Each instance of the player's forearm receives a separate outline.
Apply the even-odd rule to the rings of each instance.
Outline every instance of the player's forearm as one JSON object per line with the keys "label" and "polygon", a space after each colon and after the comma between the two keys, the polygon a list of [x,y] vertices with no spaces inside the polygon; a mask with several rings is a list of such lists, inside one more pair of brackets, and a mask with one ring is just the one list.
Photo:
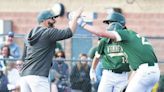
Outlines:
{"label": "player's forearm", "polygon": [[95,57],[94,57],[91,68],[95,70],[97,65],[99,61],[99,58]]}
{"label": "player's forearm", "polygon": [[84,30],[85,29],[90,32],[98,36],[102,36],[103,34],[104,29],[99,27],[93,26],[87,24],[84,26]]}
{"label": "player's forearm", "polygon": [[103,37],[104,37],[112,39],[116,39],[115,33],[114,35],[113,32],[107,31],[106,28],[102,27],[92,26],[87,24],[84,26],[84,30],[85,29],[90,32],[98,36]]}

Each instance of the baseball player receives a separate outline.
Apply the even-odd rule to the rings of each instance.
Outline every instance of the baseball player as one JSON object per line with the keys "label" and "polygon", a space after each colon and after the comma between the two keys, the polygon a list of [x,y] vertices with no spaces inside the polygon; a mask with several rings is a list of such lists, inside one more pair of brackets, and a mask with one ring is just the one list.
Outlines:
{"label": "baseball player", "polygon": [[22,56],[25,56],[23,68],[21,69],[21,73],[20,73],[22,77],[21,80],[21,92],[50,92],[50,86],[48,80],[49,71],[51,67],[52,60],[55,49],[56,40],[57,41],[58,41],[72,37],[76,29],[77,22],[76,22],[82,11],[82,9],[78,9],[80,10],[77,10],[75,15],[73,16],[72,20],[69,21],[69,27],[65,29],[61,30],[54,28],[54,25],[56,21],[57,15],[51,11],[49,10],[45,10],[39,13],[37,18],[39,25],[37,26],[33,29],[31,31],[27,36],[25,47],[26,47],[24,52],[27,52]]}
{"label": "baseball player", "polygon": [[[125,19],[123,15],[122,14],[113,12],[114,13],[107,15],[109,16],[108,20],[103,21],[107,23],[108,23],[107,29],[95,26],[91,26],[84,23],[82,20],[79,22],[77,23],[85,25],[83,27],[83,28],[99,36],[101,36],[112,40],[117,44],[119,44],[124,52],[129,57],[127,58],[131,69],[133,70],[133,74],[135,74],[131,79],[127,87],[126,92],[151,92],[151,90],[153,87],[155,83],[159,81],[160,73],[160,71],[158,65],[156,56],[151,45],[147,40],[147,39],[141,36],[137,33],[131,30],[125,28]],[[94,69],[94,67],[95,63],[93,63],[92,69]],[[124,29],[118,29],[116,28],[121,28],[120,27]],[[114,17],[112,19],[112,16],[116,16]],[[114,78],[113,80],[115,80]],[[109,90],[108,92],[110,92]],[[118,21],[119,20],[121,21]]]}
{"label": "baseball player", "polygon": [[[127,85],[128,81],[128,72],[130,71],[129,66],[129,64],[127,62],[127,58],[128,58],[126,54],[121,46],[121,43],[118,43],[111,39],[107,38],[102,38],[100,41],[96,54],[93,60],[92,67],[90,73],[90,78],[96,80],[97,78],[95,76],[95,67],[96,67],[101,55],[101,60],[103,67],[103,71],[100,83],[98,90],[98,92],[119,92]],[[107,30],[112,31],[114,29],[121,30],[125,28],[123,27],[119,27],[113,26],[113,28]],[[113,17],[107,17],[107,20],[111,19],[115,19],[116,15],[111,16]],[[121,21],[123,20],[117,19],[117,21]],[[105,22],[103,23],[108,23],[106,22]]]}

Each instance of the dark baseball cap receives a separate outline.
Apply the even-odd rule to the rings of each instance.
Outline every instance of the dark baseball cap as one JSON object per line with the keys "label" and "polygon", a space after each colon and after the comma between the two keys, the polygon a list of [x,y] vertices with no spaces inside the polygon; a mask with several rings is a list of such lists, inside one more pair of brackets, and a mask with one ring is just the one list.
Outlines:
{"label": "dark baseball cap", "polygon": [[42,11],[38,14],[37,19],[38,23],[40,23],[46,20],[52,18],[54,18],[59,17],[50,10],[45,10],[43,11]]}
{"label": "dark baseball cap", "polygon": [[10,32],[12,31],[8,32],[8,37],[14,37],[14,32]]}

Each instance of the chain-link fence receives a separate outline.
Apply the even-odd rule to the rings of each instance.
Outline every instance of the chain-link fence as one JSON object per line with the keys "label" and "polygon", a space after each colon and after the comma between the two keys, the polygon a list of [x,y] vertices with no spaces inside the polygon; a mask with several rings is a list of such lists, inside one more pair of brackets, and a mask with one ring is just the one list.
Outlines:
{"label": "chain-link fence", "polygon": [[[68,46],[68,42],[65,41],[67,40],[60,41],[61,44],[66,55],[69,53],[71,53],[71,54],[68,58],[68,56],[63,60],[66,65],[67,63],[68,69],[68,74],[67,78],[64,74],[64,76],[59,75],[57,79],[51,80],[52,81],[54,82],[51,82],[56,84],[60,91],[58,92],[70,92],[71,85],[74,81],[76,84],[76,81],[81,81],[80,84],[80,85],[84,83],[85,85],[85,89],[91,90],[94,91],[94,87],[92,82],[89,82],[85,83],[83,79],[79,77],[79,80],[75,78],[72,78],[71,73],[72,75],[72,71],[76,64],[79,64],[77,63],[82,61],[78,58],[78,57],[80,53],[84,53],[87,54],[90,48],[95,45],[97,44],[97,38],[96,36],[84,35],[76,35],[69,40],[71,40],[70,43],[69,43],[71,47],[70,46],[71,50],[69,52],[69,50],[67,51],[66,47]],[[164,37],[147,37],[152,44],[153,46],[158,59],[161,72],[161,74],[164,74],[164,57],[163,55],[164,49],[163,50],[164,45]],[[18,34],[16,34],[15,37],[16,44],[17,42],[21,48],[21,52],[23,49],[23,47],[24,35]],[[12,59],[4,58],[0,58],[0,62],[1,60],[12,61],[16,61],[19,59]],[[90,66],[92,61],[91,59],[87,59],[86,61],[88,61],[88,65]],[[56,73],[52,68],[51,71],[55,76],[57,75]],[[4,38],[5,34],[1,34],[0,37],[3,38]],[[57,61],[55,57],[53,60],[53,61]],[[89,46],[88,47],[86,50],[85,46]],[[55,82],[53,81],[55,80]],[[89,72],[89,69],[88,70]],[[80,71],[79,72],[80,74]]]}

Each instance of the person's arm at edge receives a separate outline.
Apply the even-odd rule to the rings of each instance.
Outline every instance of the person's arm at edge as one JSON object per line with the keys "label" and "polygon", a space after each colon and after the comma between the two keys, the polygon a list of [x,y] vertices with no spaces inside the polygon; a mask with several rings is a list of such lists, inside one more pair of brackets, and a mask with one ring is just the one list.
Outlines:
{"label": "person's arm at edge", "polygon": [[86,24],[83,28],[92,33],[98,36],[103,37],[109,38],[112,39],[116,40],[114,39],[116,39],[116,35],[115,32],[111,31],[107,31],[106,28],[101,27],[93,26]]}

